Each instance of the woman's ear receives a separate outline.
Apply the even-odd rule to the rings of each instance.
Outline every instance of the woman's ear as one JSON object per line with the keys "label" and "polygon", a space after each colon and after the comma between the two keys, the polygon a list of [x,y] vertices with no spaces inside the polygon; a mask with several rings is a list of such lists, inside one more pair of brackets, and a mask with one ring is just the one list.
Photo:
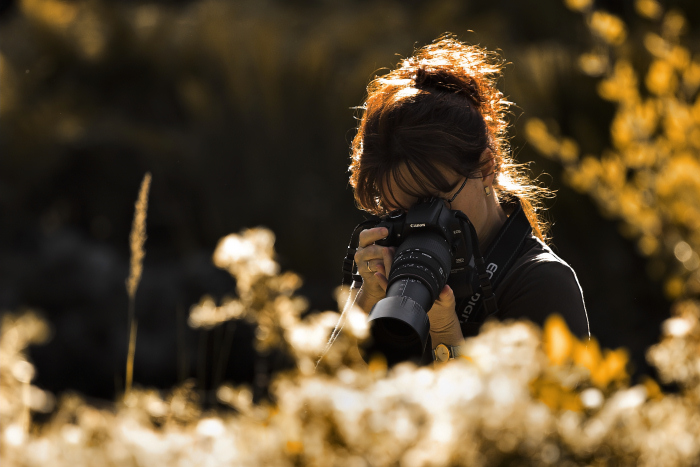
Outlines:
{"label": "woman's ear", "polygon": [[480,162],[482,165],[481,174],[485,185],[491,186],[493,182],[494,178],[495,162],[493,154],[490,148],[486,148],[482,153],[480,157]]}

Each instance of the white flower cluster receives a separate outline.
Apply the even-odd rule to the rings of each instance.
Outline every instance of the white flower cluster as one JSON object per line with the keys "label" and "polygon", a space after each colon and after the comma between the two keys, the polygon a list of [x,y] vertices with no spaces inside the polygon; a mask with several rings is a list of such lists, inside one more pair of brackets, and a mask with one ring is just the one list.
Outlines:
{"label": "white flower cluster", "polygon": [[660,343],[650,348],[646,357],[658,368],[658,372],[663,381],[667,383],[675,382],[679,384],[688,395],[695,398],[696,403],[700,403],[700,303],[689,300],[674,304],[673,317],[665,321],[663,327],[664,336]]}
{"label": "white flower cluster", "polygon": [[[573,338],[559,317],[550,319],[542,330],[527,322],[486,323],[478,336],[463,343],[463,357],[437,368],[401,364],[389,369],[379,358],[364,364],[356,343],[367,334],[366,320],[359,309],[347,309],[344,329],[317,367],[316,363],[337,320],[336,312],[316,313],[300,318],[306,302],[293,294],[300,282],[296,274],[252,274],[245,265],[260,271],[251,257],[236,266],[236,275],[251,275],[250,290],[236,300],[247,307],[230,315],[255,321],[259,349],[278,348],[289,352],[296,362],[296,368],[274,376],[269,386],[270,399],[255,403],[250,388],[222,385],[216,392],[223,409],[203,412],[191,382],[166,394],[153,390],[134,389],[120,401],[108,407],[96,408],[74,395],[63,395],[47,423],[32,423],[31,412],[47,409],[25,394],[48,394],[30,385],[34,370],[25,355],[26,346],[47,334],[46,325],[34,315],[4,316],[0,343],[0,448],[4,467],[99,465],[148,466],[246,466],[337,465],[341,466],[544,465],[580,466],[589,465],[689,466],[700,463],[700,416],[699,391],[700,305],[689,301],[675,310],[675,317],[665,323],[666,337],[648,354],[665,381],[675,381],[682,387],[679,394],[663,394],[653,381],[629,388],[626,380],[624,351],[601,351],[595,342],[582,343]],[[205,300],[199,308],[217,308]]]}

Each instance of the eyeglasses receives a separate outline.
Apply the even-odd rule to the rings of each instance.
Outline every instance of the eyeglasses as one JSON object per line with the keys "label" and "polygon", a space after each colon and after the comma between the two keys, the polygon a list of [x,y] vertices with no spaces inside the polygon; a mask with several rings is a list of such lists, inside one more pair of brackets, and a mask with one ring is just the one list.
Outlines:
{"label": "eyeglasses", "polygon": [[[438,198],[443,200],[448,208],[452,210],[451,204],[456,198],[466,185],[467,181],[470,179],[480,179],[493,174],[494,172],[489,173],[484,175],[480,172],[476,172],[469,175],[464,178],[464,180],[457,191],[449,198]],[[406,212],[408,209],[395,209],[389,214],[398,214],[402,212]],[[430,196],[427,197],[420,200],[420,201],[424,201],[430,199]]]}
{"label": "eyeglasses", "polygon": [[458,190],[454,194],[451,198],[447,199],[445,199],[449,205],[449,206],[451,210],[451,202],[456,198],[466,185],[467,182],[470,177],[465,177],[465,178],[462,184]]}

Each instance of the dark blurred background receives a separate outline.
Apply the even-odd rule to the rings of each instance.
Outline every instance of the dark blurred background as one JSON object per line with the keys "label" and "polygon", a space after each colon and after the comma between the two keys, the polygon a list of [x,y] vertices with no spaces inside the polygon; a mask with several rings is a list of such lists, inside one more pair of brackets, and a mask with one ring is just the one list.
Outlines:
{"label": "dark blurred background", "polygon": [[[242,228],[263,225],[275,231],[281,268],[300,272],[312,310],[336,309],[332,293],[341,280],[341,265],[351,230],[364,217],[355,207],[347,179],[348,149],[367,82],[375,75],[447,31],[501,53],[509,63],[500,88],[517,106],[512,115],[512,145],[520,162],[534,161],[532,173],[559,194],[550,204],[555,251],[575,268],[584,291],[592,332],[605,347],[630,349],[636,378],[649,371],[643,351],[657,340],[669,306],[658,283],[648,278],[645,261],[619,232],[616,222],[602,218],[589,198],[575,193],[561,181],[559,165],[538,156],[521,135],[525,119],[539,117],[577,139],[584,153],[600,153],[608,144],[612,105],[596,96],[596,80],[579,72],[576,58],[591,47],[591,38],[581,16],[567,9],[561,0],[502,0],[362,1],[358,0],[176,1],[109,1],[0,0],[0,310],[17,311],[27,307],[42,311],[55,329],[51,343],[31,350],[38,369],[37,385],[57,392],[72,388],[92,397],[111,398],[122,388],[127,338],[127,300],[124,283],[128,273],[130,227],[139,183],[147,170],[153,174],[147,224],[148,235],[143,277],[135,302],[139,323],[134,380],[139,384],[166,388],[197,372],[220,331],[194,331],[186,327],[188,309],[206,293],[219,298],[234,291],[233,279],[210,263],[217,240]],[[238,325],[226,375],[231,381],[249,381],[253,374],[249,348],[251,329]],[[632,0],[611,0],[595,4],[625,19],[633,33],[651,26],[635,15]],[[696,0],[670,0],[663,5],[681,9],[690,22],[690,42],[697,40],[700,5]]]}

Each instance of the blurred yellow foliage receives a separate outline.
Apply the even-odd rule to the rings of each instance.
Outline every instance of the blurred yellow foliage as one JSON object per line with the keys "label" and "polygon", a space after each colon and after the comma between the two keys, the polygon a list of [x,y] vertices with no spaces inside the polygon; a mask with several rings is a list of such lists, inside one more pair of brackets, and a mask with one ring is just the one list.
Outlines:
{"label": "blurred yellow foliage", "polygon": [[620,45],[625,41],[627,34],[624,22],[616,16],[602,11],[594,11],[590,17],[589,21],[589,25],[592,31],[600,37],[606,42],[613,45]]}
{"label": "blurred yellow foliage", "polygon": [[635,0],[635,8],[638,13],[642,16],[651,19],[658,19],[663,13],[663,9],[661,5],[655,0]]}
{"label": "blurred yellow foliage", "polygon": [[649,91],[657,95],[662,96],[673,93],[677,90],[678,80],[671,62],[663,60],[654,60],[650,66],[646,78],[645,83]]}
{"label": "blurred yellow foliage", "polygon": [[664,37],[670,40],[678,39],[679,36],[684,32],[687,25],[687,22],[684,15],[680,11],[674,10],[670,10],[665,16],[662,21],[662,30]]}
{"label": "blurred yellow foliage", "polygon": [[594,1],[590,0],[565,0],[565,5],[572,10],[577,11],[583,11],[591,7]]}
{"label": "blurred yellow foliage", "polygon": [[20,5],[21,12],[31,21],[37,22],[60,35],[68,37],[73,40],[79,53],[84,57],[91,60],[97,59],[103,54],[106,44],[106,31],[99,17],[99,5],[95,2],[75,2],[59,0],[21,0]]}
{"label": "blurred yellow foliage", "polygon": [[626,368],[629,358],[626,350],[622,349],[601,351],[597,341],[593,338],[584,342],[577,339],[568,329],[562,317],[558,315],[552,315],[547,320],[543,329],[543,346],[550,363],[555,366],[572,365],[584,368],[588,371],[591,383],[604,391],[612,383],[619,384],[627,381],[628,375]]}
{"label": "blurred yellow foliage", "polygon": [[537,379],[530,384],[530,389],[533,397],[539,400],[552,410],[556,411],[565,410],[579,412],[583,410],[583,405],[580,399],[578,392],[571,389],[563,387],[558,381],[545,381]]}
{"label": "blurred yellow foliage", "polygon": [[[624,25],[618,25],[619,19],[599,11],[585,12],[593,35],[603,37],[609,49],[604,54],[598,46],[586,56],[611,55],[614,64],[601,78],[598,84],[599,96],[616,104],[616,110],[609,127],[612,149],[604,149],[599,156],[587,154],[579,159],[572,157],[570,139],[551,132],[543,121],[531,118],[525,125],[526,138],[545,156],[558,161],[564,166],[566,181],[575,189],[590,196],[596,201],[604,215],[621,220],[621,232],[636,241],[639,252],[656,260],[654,274],[660,276],[659,265],[665,268],[666,293],[669,298],[677,298],[700,292],[700,256],[700,123],[700,63],[679,40],[687,24],[679,11],[664,13],[657,1],[636,1],[636,9],[643,17],[660,19],[659,33],[647,32],[639,44],[629,44],[629,50],[612,49],[623,40]],[[651,56],[646,70],[637,70],[630,59],[630,51],[646,51]],[[688,246],[687,258],[681,261],[672,250],[682,239]]]}
{"label": "blurred yellow foliage", "polygon": [[553,315],[546,321],[543,331],[543,343],[545,351],[550,361],[554,365],[561,365],[569,360],[576,342],[576,338],[571,334],[562,317],[558,315]]}
{"label": "blurred yellow foliage", "polygon": [[607,100],[625,103],[633,103],[638,100],[637,81],[637,77],[630,62],[621,58],[616,62],[610,75],[605,77],[600,83],[598,89],[600,96]]}
{"label": "blurred yellow foliage", "polygon": [[607,56],[593,51],[595,52],[585,53],[580,56],[578,62],[579,66],[583,72],[590,76],[600,76],[607,70],[609,63]]}
{"label": "blurred yellow foliage", "polygon": [[62,29],[70,25],[75,19],[78,13],[79,6],[75,4],[77,3],[58,0],[21,0],[20,7],[25,15],[30,18],[41,22],[49,26]]}

